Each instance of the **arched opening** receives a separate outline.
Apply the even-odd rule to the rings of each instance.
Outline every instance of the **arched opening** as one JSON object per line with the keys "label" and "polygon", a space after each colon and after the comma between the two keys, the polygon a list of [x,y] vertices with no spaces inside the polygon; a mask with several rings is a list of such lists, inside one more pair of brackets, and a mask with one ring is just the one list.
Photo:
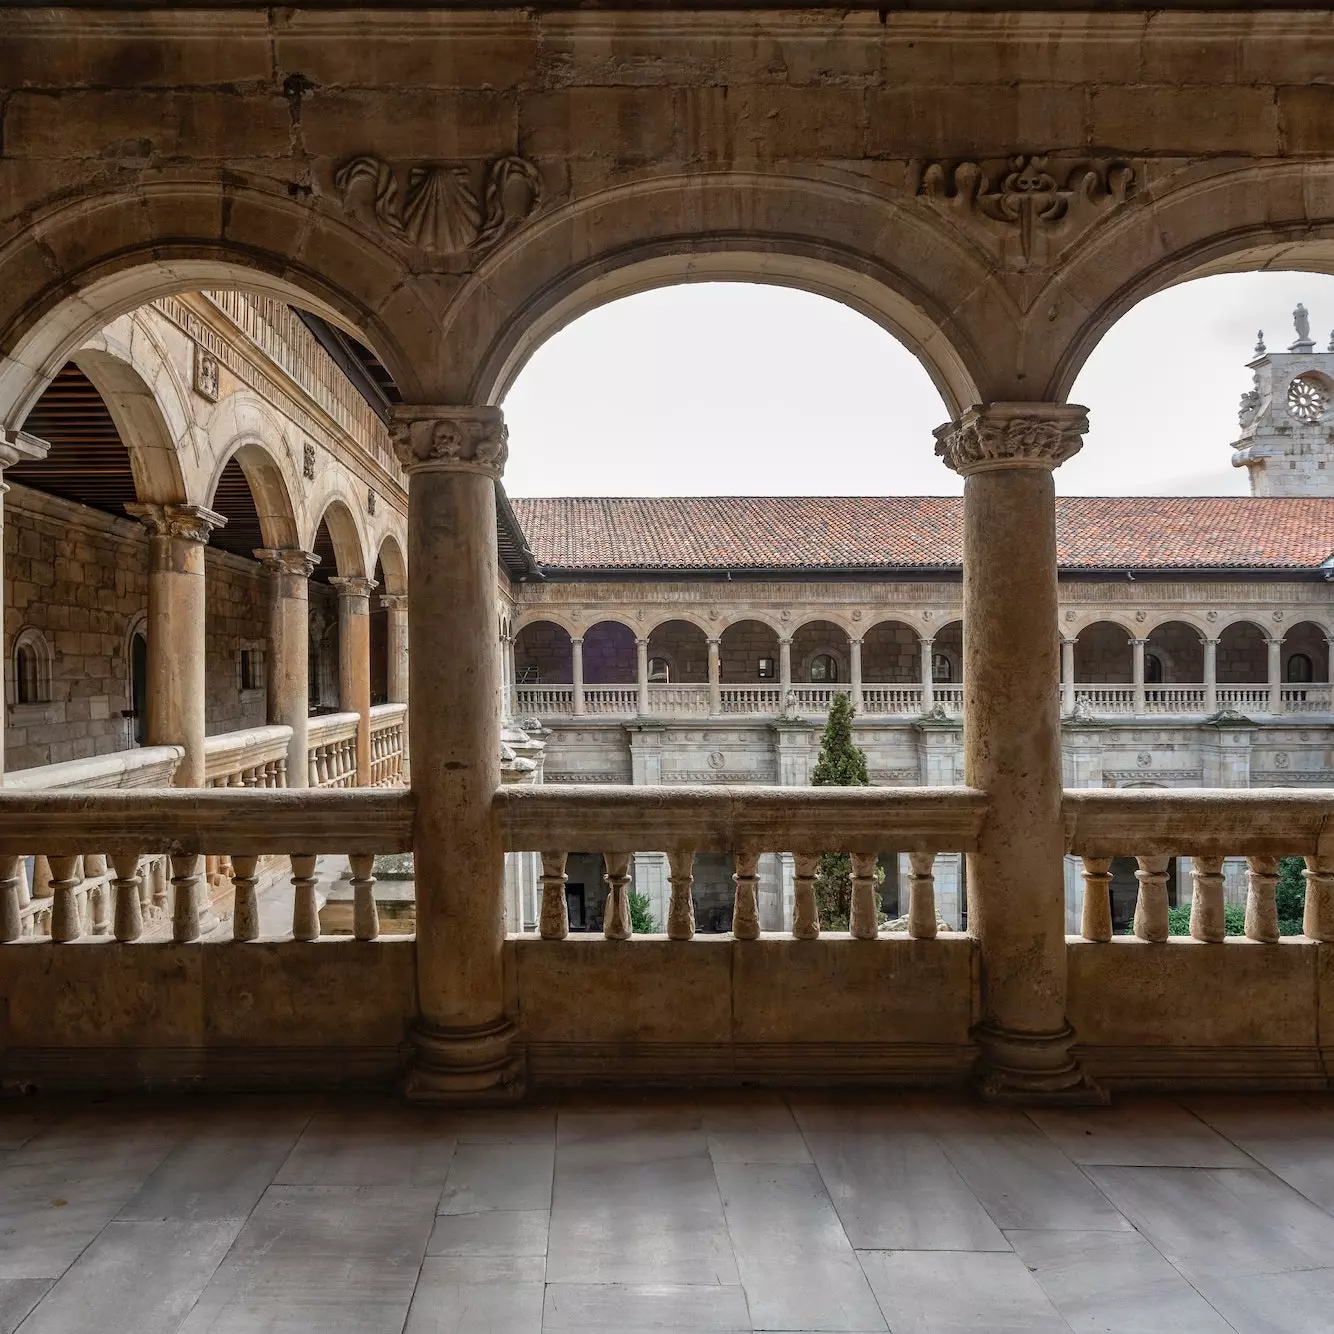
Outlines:
{"label": "arched opening", "polygon": [[915,629],[906,623],[895,621],[882,621],[871,627],[864,636],[862,651],[862,676],[865,683],[889,683],[904,684],[919,683],[921,679],[921,638]]}
{"label": "arched opening", "polygon": [[537,621],[524,625],[515,637],[514,647],[516,684],[520,687],[520,709],[524,698],[523,688],[553,685],[570,685],[573,681],[573,651],[570,634],[561,626],[551,621]]}
{"label": "arched opening", "polygon": [[1283,681],[1292,685],[1329,684],[1329,644],[1324,628],[1314,622],[1306,621],[1294,625],[1283,635]]}
{"label": "arched opening", "polygon": [[[948,694],[948,688],[961,689],[963,678],[963,621],[955,620],[947,624],[935,633],[932,642],[932,680],[937,687],[945,687]],[[943,691],[937,690],[939,696]]]}
{"label": "arched opening", "polygon": [[1145,684],[1156,685],[1197,684],[1204,682],[1204,644],[1200,631],[1188,623],[1177,621],[1156,626],[1148,635],[1145,647]]}
{"label": "arched opening", "polygon": [[649,679],[652,684],[706,684],[708,680],[708,654],[707,637],[698,626],[684,620],[674,620],[657,625],[650,633],[648,643]]}
{"label": "arched opening", "polygon": [[1268,636],[1260,627],[1251,622],[1236,622],[1224,628],[1219,637],[1217,649],[1217,680],[1220,685],[1262,685],[1268,682]]}
{"label": "arched opening", "polygon": [[[370,697],[372,706],[388,703],[389,697],[389,613],[376,592],[371,595],[369,611]],[[378,590],[385,590],[386,578],[382,554],[377,556],[373,577]]]}
{"label": "arched opening", "polygon": [[766,623],[755,620],[744,620],[730,624],[724,629],[720,637],[720,682],[725,685],[777,683],[779,679],[779,645],[777,633]]}
{"label": "arched opening", "polygon": [[637,655],[634,632],[621,622],[605,620],[590,627],[583,635],[583,673],[585,686],[629,685],[637,683]]}
{"label": "arched opening", "polygon": [[1100,621],[1081,629],[1076,639],[1074,651],[1074,682],[1084,684],[1109,685],[1131,685],[1134,679],[1133,649],[1130,642],[1131,636],[1124,627],[1114,622]]}
{"label": "arched opening", "polygon": [[130,705],[132,717],[133,738],[136,745],[144,744],[147,709],[147,689],[148,645],[145,633],[137,631],[132,634],[130,642]]}
{"label": "arched opening", "polygon": [[849,636],[840,626],[825,620],[806,621],[793,635],[792,650],[793,681],[807,684],[831,686],[848,682],[850,678],[849,647]]}
{"label": "arched opening", "polygon": [[335,501],[329,505],[319,523],[310,550],[319,558],[308,589],[310,638],[308,649],[309,699],[311,714],[326,714],[351,709],[351,703],[342,699],[340,680],[341,641],[339,595],[332,579],[360,575],[361,546],[354,522],[345,504]]}

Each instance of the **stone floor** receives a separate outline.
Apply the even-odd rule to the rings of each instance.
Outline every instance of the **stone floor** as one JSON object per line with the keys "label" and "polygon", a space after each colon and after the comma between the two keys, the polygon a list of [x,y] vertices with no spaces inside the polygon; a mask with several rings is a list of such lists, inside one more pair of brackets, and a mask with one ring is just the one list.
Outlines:
{"label": "stone floor", "polygon": [[1023,1112],[928,1095],[861,1097],[755,1093],[626,1099],[564,1098],[559,1105],[470,1114],[425,1113],[384,1100],[223,1098],[0,1103],[0,1332],[336,1334],[679,1330],[1012,1331],[1313,1331],[1334,1329],[1334,1100],[1319,1097],[1124,1099],[1110,1110]]}

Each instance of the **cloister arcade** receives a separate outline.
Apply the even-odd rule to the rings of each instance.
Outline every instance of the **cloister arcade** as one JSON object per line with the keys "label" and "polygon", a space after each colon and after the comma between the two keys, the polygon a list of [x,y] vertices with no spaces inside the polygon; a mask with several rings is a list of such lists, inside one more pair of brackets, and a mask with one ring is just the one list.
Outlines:
{"label": "cloister arcade", "polygon": [[[972,1072],[991,1097],[1097,1099],[1098,1081],[1171,1081],[1188,1067],[1226,1084],[1324,1080],[1316,979],[1334,934],[1334,870],[1323,793],[1062,792],[1063,599],[1058,581],[1053,471],[1081,447],[1086,413],[1066,398],[1082,364],[1111,323],[1145,295],[1196,275],[1271,265],[1334,269],[1334,149],[1311,55],[1321,22],[1288,15],[1213,14],[1202,32],[1137,15],[1035,15],[1019,28],[939,13],[379,15],[373,29],[283,10],[195,16],[175,26],[148,11],[87,17],[87,44],[38,11],[7,13],[0,190],[0,430],[13,514],[47,503],[19,479],[46,447],[31,419],[72,359],[129,442],[135,514],[150,531],[115,527],[117,541],[145,543],[147,749],[181,747],[175,783],[207,782],[209,564],[233,570],[213,505],[241,506],[233,456],[271,562],[265,721],[285,733],[288,781],[300,770],[310,734],[309,607],[326,603],[307,555],[329,550],[339,599],[339,707],[356,715],[356,780],[372,780],[370,584],[378,559],[389,585],[392,536],[412,580],[386,605],[386,694],[411,658],[411,789],[391,791],[67,793],[0,791],[6,916],[19,898],[14,859],[42,847],[50,859],[63,944],[79,934],[72,861],[91,845],[126,861],[115,883],[120,939],[95,953],[103,985],[125,1001],[51,1033],[51,999],[95,952],[36,945],[9,951],[6,1075],[53,1044],[79,1049],[63,1068],[96,1079],[176,1064],[203,1077],[253,1062],[257,1080],[404,1079],[409,1096],[442,1103],[519,1097],[532,1084],[612,1080],[957,1080]],[[898,780],[870,792],[776,791],[701,782],[639,790],[502,784],[503,664],[496,628],[528,586],[501,577],[496,493],[509,442],[502,396],[532,350],[569,319],[620,294],[705,277],[791,283],[854,305],[923,359],[951,417],[937,451],[963,477],[962,578],[939,624],[963,623],[923,669],[921,688],[960,691],[962,776],[931,788]],[[388,426],[314,376],[300,429],[263,429],[263,407],[226,378],[235,373],[206,296],[238,292],[231,311],[298,308],[357,339],[396,388]],[[569,634],[571,689],[723,686],[723,634],[610,620],[607,605]],[[311,857],[324,849],[351,856],[364,908],[369,856],[412,849],[417,930],[410,941],[375,938],[311,950]],[[247,950],[193,952],[200,856],[229,857],[241,903],[261,856],[292,856],[296,904],[292,937]],[[1248,856],[1256,905],[1250,937],[1271,945],[1274,857],[1309,856],[1308,940],[1269,951],[1264,984],[1290,998],[1259,1034],[1234,999],[1256,982],[1255,950],[1221,944],[1221,858]],[[839,689],[908,671],[912,640],[884,630],[869,643],[826,609],[777,635],[792,685]],[[852,935],[878,937],[873,861],[888,845],[915,857],[910,931],[861,950],[812,918],[813,855],[833,842],[854,857]],[[683,945],[693,851],[735,856],[733,933]],[[606,941],[565,941],[564,849],[606,848]],[[625,945],[629,862],[635,851],[666,849],[673,890],[664,939]],[[136,867],[142,854],[172,859],[173,973],[164,952],[135,944]],[[543,854],[540,936],[506,939],[502,885],[505,852]],[[759,944],[756,859],[792,856],[799,906],[790,938]],[[1198,871],[1198,943],[1167,942],[1164,858],[1190,854]],[[1140,938],[1157,950],[1111,943],[1107,862],[1140,857]],[[936,937],[931,857],[966,854],[969,933]],[[79,631],[90,659],[120,656],[116,699],[130,700],[131,616],[117,629]],[[1066,941],[1064,855],[1082,857],[1088,885],[1081,940]],[[143,368],[152,330],[180,344],[171,372],[137,370],[163,415],[146,413],[144,390],[108,362]],[[1247,629],[1220,630],[1216,685],[1253,670]],[[5,525],[10,577],[20,583],[21,517]],[[1132,646],[1131,688],[1148,689],[1148,644]],[[1221,753],[1238,732],[1223,722],[1210,743]]]}

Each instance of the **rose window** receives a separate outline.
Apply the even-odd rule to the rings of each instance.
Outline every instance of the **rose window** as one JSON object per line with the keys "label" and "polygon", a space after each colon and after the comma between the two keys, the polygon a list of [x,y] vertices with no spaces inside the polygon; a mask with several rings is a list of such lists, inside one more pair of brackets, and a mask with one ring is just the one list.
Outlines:
{"label": "rose window", "polygon": [[1316,422],[1324,415],[1330,396],[1328,388],[1322,383],[1310,377],[1297,377],[1292,380],[1289,386],[1287,398],[1288,409],[1291,415],[1304,422]]}

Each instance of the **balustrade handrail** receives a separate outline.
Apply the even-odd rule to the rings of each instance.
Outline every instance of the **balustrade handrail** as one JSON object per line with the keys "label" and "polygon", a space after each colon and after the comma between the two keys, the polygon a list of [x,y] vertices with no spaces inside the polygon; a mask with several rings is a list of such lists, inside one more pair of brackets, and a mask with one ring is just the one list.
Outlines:
{"label": "balustrade handrail", "polygon": [[514,786],[497,791],[494,800],[505,848],[516,851],[562,848],[661,850],[689,847],[697,851],[773,850],[904,851],[973,851],[989,803],[983,792],[963,787],[899,788],[791,788],[764,786],[696,786],[642,787],[602,785]]}
{"label": "balustrade handrail", "polygon": [[288,854],[307,851],[372,854],[411,851],[414,797],[407,788],[347,789],[237,789],[233,788],[74,792],[14,792],[0,788],[0,855],[29,855],[37,848],[45,855],[78,855],[93,846],[110,854]]}
{"label": "balustrade handrail", "polygon": [[285,725],[267,725],[207,736],[204,742],[205,775],[208,780],[224,777],[237,771],[285,759],[292,734],[292,727]]}
{"label": "balustrade handrail", "polygon": [[157,787],[169,785],[185,753],[183,747],[176,745],[137,748],[34,767],[5,774],[2,786],[7,790],[50,791],[80,788],[104,789]]}
{"label": "balustrade handrail", "polygon": [[373,725],[386,726],[401,718],[406,717],[407,709],[406,703],[396,702],[391,702],[371,706],[369,712]]}
{"label": "balustrade handrail", "polygon": [[1230,856],[1242,851],[1249,855],[1334,855],[1334,793],[1323,789],[1285,789],[1067,790],[1062,797],[1067,851],[1085,857],[1177,855],[1194,856]]}
{"label": "balustrade handrail", "polygon": [[308,721],[308,744],[312,747],[355,736],[360,719],[360,715],[354,712],[340,712],[325,715],[311,716]]}

